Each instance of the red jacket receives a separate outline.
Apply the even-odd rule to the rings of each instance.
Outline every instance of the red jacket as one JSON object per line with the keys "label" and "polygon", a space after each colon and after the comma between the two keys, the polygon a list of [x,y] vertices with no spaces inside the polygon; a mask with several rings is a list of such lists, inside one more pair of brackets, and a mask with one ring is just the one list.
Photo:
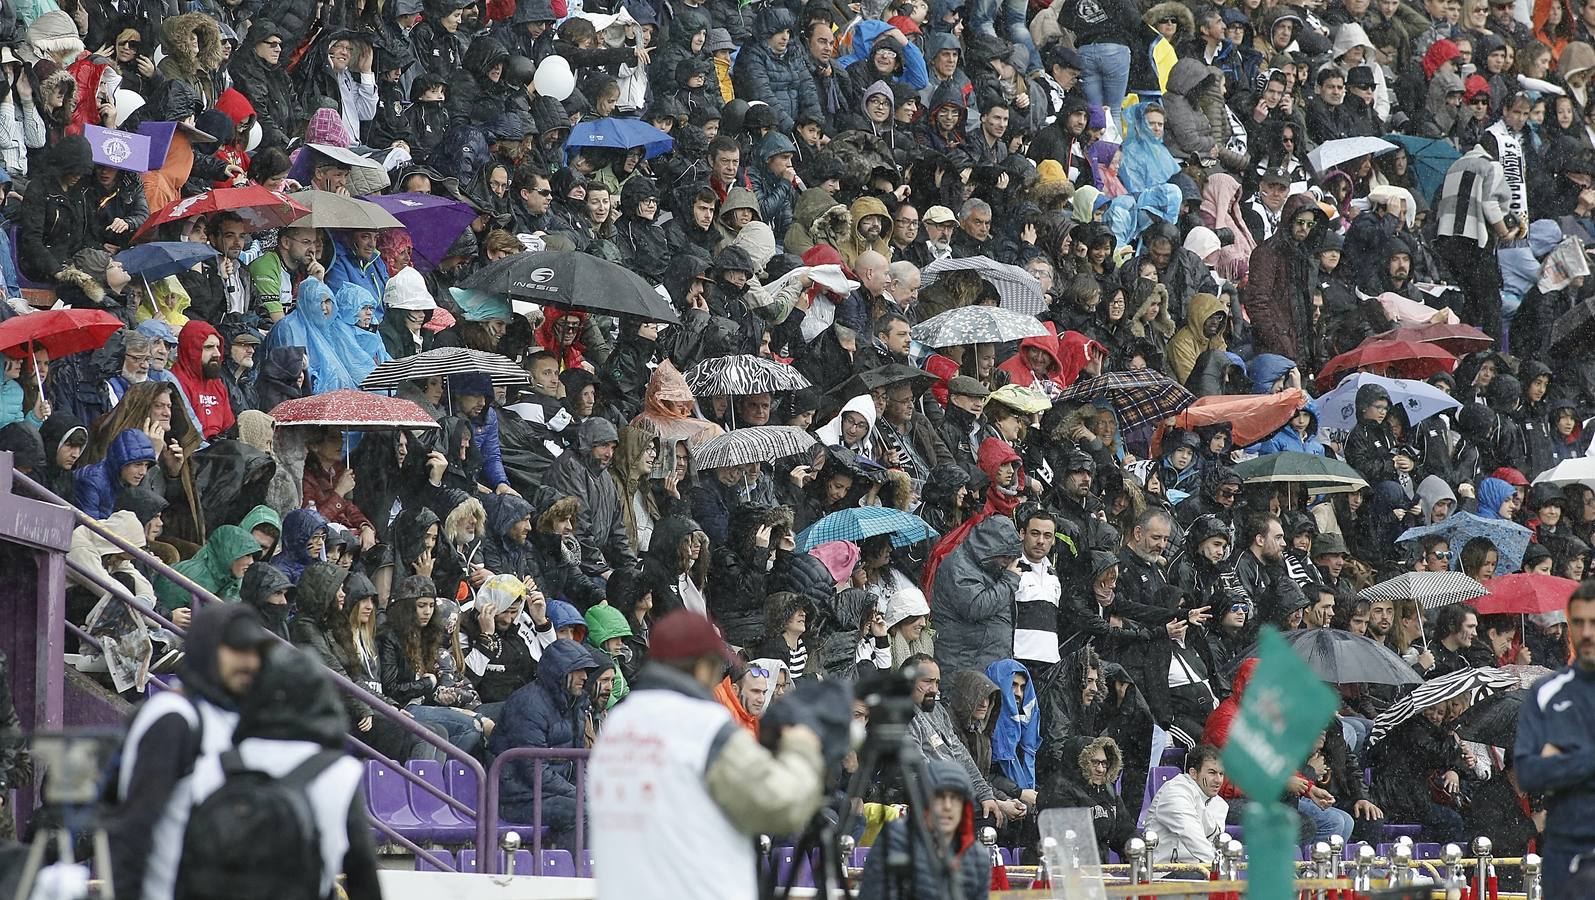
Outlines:
{"label": "red jacket", "polygon": [[226,347],[216,329],[208,323],[200,320],[191,320],[179,332],[178,357],[172,371],[199,420],[199,424],[204,438],[210,440],[231,429],[236,420],[230,405],[229,392],[218,371],[217,377],[206,377],[201,359],[203,346],[210,337],[215,336],[220,347]]}

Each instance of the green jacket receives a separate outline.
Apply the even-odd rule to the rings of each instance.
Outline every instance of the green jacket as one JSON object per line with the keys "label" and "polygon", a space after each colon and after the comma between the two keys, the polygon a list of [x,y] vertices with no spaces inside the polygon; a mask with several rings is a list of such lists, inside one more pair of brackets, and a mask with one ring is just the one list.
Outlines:
{"label": "green jacket", "polygon": [[[239,600],[241,579],[232,577],[231,564],[241,557],[257,555],[262,551],[258,542],[243,526],[223,525],[216,529],[195,557],[174,565],[175,570],[224,601],[235,602]],[[156,580],[156,591],[161,609],[168,611],[192,605],[187,591],[168,578],[161,577]]]}
{"label": "green jacket", "polygon": [[[630,637],[633,633],[624,614],[612,607],[605,605],[597,605],[590,608],[584,616],[588,627],[588,641],[602,652],[604,642],[614,637]],[[611,660],[614,664],[615,681],[608,707],[611,708],[629,693],[629,686],[621,670],[620,662],[611,655]]]}

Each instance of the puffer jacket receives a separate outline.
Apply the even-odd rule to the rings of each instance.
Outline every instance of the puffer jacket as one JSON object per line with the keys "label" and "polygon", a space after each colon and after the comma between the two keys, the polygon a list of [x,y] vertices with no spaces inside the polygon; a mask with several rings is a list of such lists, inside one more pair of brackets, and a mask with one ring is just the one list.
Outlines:
{"label": "puffer jacket", "polygon": [[1198,57],[1185,57],[1175,63],[1169,74],[1163,104],[1167,119],[1165,143],[1176,158],[1189,159],[1207,155],[1216,144],[1211,121],[1199,106],[1203,84],[1211,75],[1206,65]]}
{"label": "puffer jacket", "polygon": [[598,574],[614,567],[633,565],[635,558],[626,529],[625,520],[615,482],[606,469],[599,468],[591,455],[594,445],[618,442],[618,433],[612,422],[595,415],[583,422],[578,433],[576,447],[561,455],[550,467],[545,477],[548,485],[563,494],[575,497],[580,505],[576,526],[577,534],[582,544],[583,568],[590,574]]}
{"label": "puffer jacket", "polygon": [[[1090,811],[1098,844],[1099,858],[1106,859],[1108,850],[1123,852],[1125,842],[1134,834],[1135,817],[1126,807],[1122,798],[1113,787],[1124,768],[1122,751],[1111,738],[1083,736],[1068,739],[1061,755],[1075,765],[1055,782],[1056,789],[1038,798],[1038,808],[1082,808]],[[1095,784],[1092,780],[1093,770],[1089,760],[1100,750],[1108,760],[1108,770],[1105,784]]]}
{"label": "puffer jacket", "polygon": [[771,173],[767,164],[771,158],[782,153],[795,153],[796,147],[792,140],[780,132],[771,132],[760,141],[757,148],[758,165],[749,172],[759,204],[763,222],[769,224],[775,235],[784,235],[793,224],[797,193],[792,183]]}
{"label": "puffer jacket", "polygon": [[74,473],[79,508],[92,518],[104,520],[114,511],[117,497],[125,487],[121,479],[122,466],[145,460],[155,465],[156,455],[148,436],[138,430],[126,429],[114,438],[108,447],[105,458],[97,463],[78,468]]}
{"label": "puffer jacket", "polygon": [[[574,672],[598,667],[590,652],[579,643],[561,638],[544,650],[536,679],[515,691],[507,701],[489,742],[494,756],[517,747],[582,749],[585,745],[585,719],[590,705],[587,691],[573,695],[567,688],[567,677]],[[538,762],[542,762],[541,781],[545,817],[552,813],[555,820],[573,818],[576,794],[571,761],[538,761],[529,759],[505,765],[501,803],[512,806],[532,802],[538,779]]]}
{"label": "puffer jacket", "polygon": [[782,55],[777,56],[764,41],[772,35],[784,30],[795,31],[795,19],[790,11],[782,7],[764,6],[757,15],[754,24],[755,42],[744,46],[737,57],[733,74],[733,83],[738,99],[766,101],[776,113],[779,131],[790,133],[799,115],[809,115],[819,120],[821,112],[818,95],[801,45],[795,37]]}
{"label": "puffer jacket", "polygon": [[932,616],[938,637],[938,658],[948,670],[969,669],[985,670],[991,663],[1012,655],[1015,595],[1019,585],[1019,575],[1002,567],[999,560],[1021,556],[1020,539],[1011,519],[994,515],[979,522],[941,564],[933,584]]}

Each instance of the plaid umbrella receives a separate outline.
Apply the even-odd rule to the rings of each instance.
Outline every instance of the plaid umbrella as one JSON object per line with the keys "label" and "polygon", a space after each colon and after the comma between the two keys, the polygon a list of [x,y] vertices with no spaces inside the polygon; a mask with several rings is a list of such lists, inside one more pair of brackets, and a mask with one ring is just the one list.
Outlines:
{"label": "plaid umbrella", "polygon": [[1476,599],[1485,596],[1487,592],[1479,582],[1459,572],[1408,572],[1359,591],[1359,597],[1370,600],[1414,600],[1425,611]]}
{"label": "plaid umbrella", "polygon": [[1502,614],[1529,615],[1564,610],[1573,591],[1579,584],[1574,580],[1550,575],[1530,573],[1519,573],[1492,578],[1487,595],[1473,604],[1479,615]]}
{"label": "plaid umbrella", "polygon": [[737,429],[704,442],[694,453],[693,460],[698,470],[703,470],[767,462],[802,453],[816,446],[818,442],[810,432],[792,426],[757,426]]}
{"label": "plaid umbrella", "polygon": [[1130,371],[1114,371],[1077,382],[1061,392],[1055,402],[1106,399],[1111,403],[1119,419],[1121,429],[1128,430],[1178,415],[1197,400],[1191,392],[1162,373],[1150,368]]}
{"label": "plaid umbrella", "polygon": [[1414,670],[1398,655],[1382,644],[1364,636],[1333,628],[1309,628],[1285,632],[1284,638],[1320,679],[1330,684],[1348,684],[1371,683],[1398,685],[1419,683],[1420,679]]}
{"label": "plaid umbrella", "polygon": [[293,425],[327,425],[354,429],[403,428],[436,428],[439,424],[419,406],[412,401],[355,390],[343,389],[284,401],[268,412],[278,426]]}
{"label": "plaid umbrella", "polygon": [[966,306],[948,310],[922,322],[912,328],[912,339],[933,348],[982,343],[1002,343],[1047,335],[1047,331],[1034,316],[1020,314],[999,307],[981,306]]}
{"label": "plaid umbrella", "polygon": [[844,540],[856,543],[867,538],[885,534],[891,534],[893,547],[903,547],[937,537],[938,533],[918,516],[889,507],[850,507],[828,515],[797,535],[797,550],[805,553],[822,544],[833,541]]}
{"label": "plaid umbrella", "polygon": [[[1490,539],[1499,553],[1498,568],[1508,571],[1520,569],[1522,559],[1532,535],[1528,528],[1503,519],[1488,519],[1466,512],[1458,512],[1436,524],[1411,528],[1399,534],[1397,543],[1420,539],[1431,534],[1444,535],[1453,548],[1459,548],[1472,538],[1481,536]],[[1453,566],[1460,565],[1460,553],[1453,553]]]}
{"label": "plaid umbrella", "polygon": [[1367,486],[1367,482],[1363,476],[1344,462],[1319,455],[1294,451],[1285,451],[1263,455],[1240,463],[1232,469],[1246,483],[1289,483],[1302,485],[1311,493],[1333,493],[1354,491]]}
{"label": "plaid umbrella", "polygon": [[1020,267],[995,261],[985,256],[975,256],[935,260],[922,270],[922,287],[928,287],[942,274],[954,271],[975,271],[998,291],[1001,308],[1029,317],[1034,317],[1046,310],[1047,304],[1042,288],[1038,280]]}
{"label": "plaid umbrella", "polygon": [[1371,747],[1385,738],[1397,726],[1429,707],[1465,694],[1473,701],[1499,692],[1519,689],[1519,682],[1516,675],[1498,668],[1469,668],[1455,671],[1426,682],[1395,702],[1376,718],[1367,746]]}
{"label": "plaid umbrella", "polygon": [[494,386],[528,385],[531,380],[528,373],[502,355],[460,347],[443,347],[380,363],[360,385],[362,390],[381,390],[397,388],[404,381],[461,374],[482,373],[490,377]]}
{"label": "plaid umbrella", "polygon": [[708,358],[695,365],[685,373],[687,384],[695,396],[739,396],[799,390],[811,387],[811,382],[791,366],[748,354]]}

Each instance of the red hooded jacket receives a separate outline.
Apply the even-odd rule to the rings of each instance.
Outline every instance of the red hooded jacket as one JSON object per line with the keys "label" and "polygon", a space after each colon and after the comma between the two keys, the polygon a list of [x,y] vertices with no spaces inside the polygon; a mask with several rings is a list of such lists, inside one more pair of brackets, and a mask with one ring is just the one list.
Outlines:
{"label": "red hooded jacket", "polygon": [[[1253,657],[1243,661],[1232,682],[1232,693],[1216,707],[1207,720],[1200,739],[1222,749],[1226,745],[1228,732],[1238,712],[1246,688],[1259,662],[1259,658]],[[1220,790],[1220,796],[1230,800],[1244,796],[1239,789],[1230,783],[1226,777]]]}
{"label": "red hooded jacket", "polygon": [[535,340],[542,349],[556,357],[560,362],[560,370],[579,368],[584,360],[584,349],[580,330],[576,339],[570,346],[562,348],[555,330],[556,325],[565,318],[572,317],[577,320],[581,329],[585,330],[587,319],[586,313],[578,311],[549,308],[545,313],[545,317],[535,333]]}
{"label": "red hooded jacket", "polygon": [[[974,527],[991,515],[1012,516],[1019,503],[1024,482],[1024,474],[1020,458],[1010,445],[999,437],[987,437],[980,445],[977,455],[977,467],[988,476],[991,482],[987,489],[986,502],[981,510],[944,536],[936,543],[926,564],[922,577],[923,589],[928,599],[931,595],[935,575],[945,557],[960,545]],[[996,473],[1000,467],[1011,462],[1017,465],[1012,492],[1005,492],[996,486]]]}
{"label": "red hooded jacket", "polygon": [[230,405],[229,394],[222,377],[205,378],[201,358],[203,344],[214,335],[222,347],[226,346],[218,331],[208,323],[200,320],[191,320],[179,332],[178,357],[172,371],[198,418],[203,437],[210,440],[232,428],[235,422],[235,415]]}
{"label": "red hooded jacket", "polygon": [[1007,376],[1010,383],[1026,387],[1034,387],[1037,378],[1032,371],[1024,351],[1032,348],[1042,350],[1050,359],[1045,377],[1061,389],[1069,383],[1063,378],[1064,366],[1059,357],[1059,341],[1054,323],[1046,322],[1047,334],[1023,339],[1017,352],[998,367]]}
{"label": "red hooded jacket", "polygon": [[1058,338],[1058,357],[1062,368],[1060,386],[1069,387],[1079,379],[1086,365],[1093,356],[1107,359],[1108,350],[1100,343],[1079,332],[1067,331]]}

